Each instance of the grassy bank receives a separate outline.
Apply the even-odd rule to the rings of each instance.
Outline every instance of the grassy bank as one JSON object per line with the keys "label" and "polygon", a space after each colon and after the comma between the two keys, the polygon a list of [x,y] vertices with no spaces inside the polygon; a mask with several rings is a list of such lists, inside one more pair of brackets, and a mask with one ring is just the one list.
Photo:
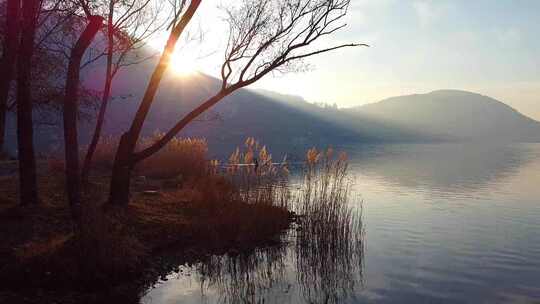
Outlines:
{"label": "grassy bank", "polygon": [[[47,303],[138,303],[141,294],[159,279],[172,271],[179,265],[200,262],[225,253],[231,256],[248,253],[262,246],[277,244],[292,222],[296,222],[296,248],[305,273],[327,273],[326,268],[334,264],[338,274],[349,268],[362,243],[356,239],[357,219],[348,206],[349,186],[346,156],[329,150],[322,152],[312,149],[308,153],[302,182],[298,191],[291,193],[286,162],[276,165],[267,149],[253,139],[248,139],[243,147],[235,151],[225,164],[206,159],[206,144],[204,140],[178,139],[165,149],[136,168],[137,173],[133,179],[131,203],[126,207],[109,207],[105,205],[108,190],[111,154],[114,150],[114,140],[107,140],[99,147],[93,174],[84,189],[84,203],[80,222],[74,223],[64,195],[63,162],[53,159],[48,160],[40,173],[41,205],[32,207],[17,204],[17,180],[15,176],[0,177],[0,229],[0,302]],[[329,274],[321,284],[334,291],[335,286],[323,282],[338,282]],[[323,269],[310,269],[310,265],[321,265]],[[342,260],[336,249],[348,257]]]}
{"label": "grassy bank", "polygon": [[[51,158],[39,176],[42,204],[35,207],[20,206],[17,202],[17,180],[15,176],[0,177],[0,238],[0,301],[38,303],[57,301],[61,303],[100,302],[113,300],[117,303],[136,303],[140,293],[170,267],[180,262],[195,261],[212,254],[245,251],[277,240],[281,232],[289,227],[292,217],[287,205],[286,178],[271,162],[266,150],[250,140],[242,152],[238,151],[229,163],[222,165],[205,159],[206,145],[203,140],[177,140],[160,154],[146,161],[137,168],[138,177],[134,177],[131,204],[126,208],[103,209],[108,191],[108,169],[113,142],[106,142],[100,147],[94,173],[85,188],[83,215],[79,226],[73,221],[63,191],[63,163]],[[260,157],[263,162],[256,172],[250,167],[242,167],[240,162],[248,161],[250,157]]]}

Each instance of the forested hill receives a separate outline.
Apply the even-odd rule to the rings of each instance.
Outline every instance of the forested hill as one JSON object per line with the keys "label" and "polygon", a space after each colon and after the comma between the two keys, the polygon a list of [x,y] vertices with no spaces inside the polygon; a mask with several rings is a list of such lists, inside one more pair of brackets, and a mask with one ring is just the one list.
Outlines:
{"label": "forested hill", "polygon": [[425,94],[419,94],[394,97],[375,103],[355,108],[355,112],[359,115],[365,116],[403,128],[421,131],[427,131],[437,137],[449,137],[458,140],[473,141],[540,142],[540,123],[520,113],[504,103],[484,95],[458,90],[440,90]]}

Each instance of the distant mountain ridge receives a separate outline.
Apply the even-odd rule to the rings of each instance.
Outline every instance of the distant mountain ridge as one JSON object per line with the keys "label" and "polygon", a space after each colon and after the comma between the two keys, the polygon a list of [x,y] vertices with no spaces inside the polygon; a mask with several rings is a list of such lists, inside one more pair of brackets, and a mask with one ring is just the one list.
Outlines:
{"label": "distant mountain ridge", "polygon": [[426,131],[437,137],[455,140],[475,141],[540,142],[540,123],[520,113],[504,103],[487,96],[460,90],[439,90],[424,94],[418,94],[394,97],[383,100],[379,102],[354,108],[355,112],[381,121],[393,124],[401,128],[408,128],[414,131]]}
{"label": "distant mountain ridge", "polygon": [[[207,137],[212,157],[225,158],[248,137],[255,137],[268,146],[277,158],[285,154],[300,155],[308,148],[355,143],[418,142],[471,140],[526,141],[540,142],[540,123],[521,114],[503,103],[488,97],[469,92],[453,90],[443,90],[430,93],[395,97],[375,103],[353,108],[341,109],[333,107],[323,107],[306,102],[302,97],[261,90],[241,89],[221,102],[199,121],[194,122],[177,135],[183,137]],[[156,132],[165,132],[184,115],[220,89],[221,81],[208,75],[198,74],[191,77],[180,77],[170,70],[163,80],[144,126],[143,135],[148,137]],[[105,136],[118,136],[128,128],[141,100],[155,62],[149,61],[121,70],[113,82],[113,99],[109,107],[104,130]],[[60,128],[37,126],[36,139],[39,151],[61,150],[62,132]],[[85,71],[85,86],[100,91],[103,83],[103,68],[98,66]],[[81,124],[80,138],[83,144],[89,142],[94,122]],[[15,150],[15,130],[12,116],[8,145],[13,154]]]}

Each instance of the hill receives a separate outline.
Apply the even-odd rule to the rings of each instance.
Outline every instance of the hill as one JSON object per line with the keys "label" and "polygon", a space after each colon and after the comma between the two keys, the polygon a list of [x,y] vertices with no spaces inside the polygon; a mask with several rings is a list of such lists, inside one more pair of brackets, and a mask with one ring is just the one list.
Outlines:
{"label": "hill", "polygon": [[379,102],[358,107],[353,109],[357,114],[414,131],[420,131],[427,132],[436,137],[452,140],[533,142],[540,142],[540,123],[520,113],[504,103],[489,97],[474,93],[456,90],[440,90],[425,94],[418,94],[388,98]]}

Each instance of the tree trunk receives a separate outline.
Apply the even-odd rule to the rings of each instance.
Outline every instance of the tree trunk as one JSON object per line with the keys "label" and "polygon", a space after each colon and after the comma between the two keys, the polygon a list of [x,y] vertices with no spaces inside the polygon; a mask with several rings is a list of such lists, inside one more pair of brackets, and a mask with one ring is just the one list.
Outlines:
{"label": "tree trunk", "polygon": [[38,195],[35,154],[33,142],[33,125],[31,91],[31,69],[34,46],[34,40],[37,16],[39,8],[39,0],[23,0],[22,13],[23,13],[21,42],[19,52],[17,64],[18,69],[17,78],[17,130],[19,169],[20,192],[20,198],[21,204],[38,204]]}
{"label": "tree trunk", "polygon": [[128,135],[129,134],[125,133],[121,136],[114,162],[110,187],[110,191],[109,204],[113,205],[122,206],[129,204],[131,173],[134,165],[130,158],[131,154],[129,150]]}
{"label": "tree trunk", "polygon": [[20,0],[8,0],[6,4],[6,34],[4,44],[4,52],[0,66],[1,73],[0,74],[0,155],[4,150],[6,126],[7,105],[11,82],[12,83],[15,66],[17,56],[18,40],[20,30],[19,25]]}
{"label": "tree trunk", "polygon": [[82,182],[86,184],[90,173],[92,160],[100,139],[111,91],[113,76],[112,67],[114,39],[113,12],[114,14],[114,1],[110,1],[108,21],[107,24],[108,46],[107,55],[107,64],[104,88],[99,113],[96,122],[95,130],[84,161],[81,176]]}
{"label": "tree trunk", "polygon": [[77,125],[78,105],[78,92],[80,77],[80,65],[84,54],[102,25],[103,17],[95,16],[89,16],[89,22],[73,48],[70,56],[66,81],[63,113],[65,149],[66,177],[66,188],[69,202],[71,206],[75,216],[77,216],[80,203],[80,183],[79,160],[79,151]]}
{"label": "tree trunk", "polygon": [[179,22],[174,27],[170,35],[161,58],[150,79],[142,101],[139,107],[128,132],[122,135],[114,162],[110,190],[109,203],[115,205],[127,205],[129,202],[129,190],[131,171],[134,166],[133,156],[144,122],[153,102],[163,76],[169,65],[171,55],[174,51],[176,43],[182,33],[193,17],[202,0],[192,0]]}

